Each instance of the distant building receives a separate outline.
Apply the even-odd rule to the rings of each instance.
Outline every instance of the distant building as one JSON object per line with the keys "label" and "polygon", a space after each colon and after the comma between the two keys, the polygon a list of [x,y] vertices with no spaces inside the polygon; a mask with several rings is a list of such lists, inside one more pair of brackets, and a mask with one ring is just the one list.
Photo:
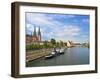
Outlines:
{"label": "distant building", "polygon": [[71,47],[75,45],[74,44],[72,41],[67,41],[67,47]]}
{"label": "distant building", "polygon": [[32,36],[27,34],[26,37],[26,43],[31,43],[32,41]]}
{"label": "distant building", "polygon": [[36,27],[34,25],[34,30],[32,34],[30,35],[26,35],[26,43],[34,43],[41,42],[41,33],[40,28],[39,26],[37,33],[36,31]]}

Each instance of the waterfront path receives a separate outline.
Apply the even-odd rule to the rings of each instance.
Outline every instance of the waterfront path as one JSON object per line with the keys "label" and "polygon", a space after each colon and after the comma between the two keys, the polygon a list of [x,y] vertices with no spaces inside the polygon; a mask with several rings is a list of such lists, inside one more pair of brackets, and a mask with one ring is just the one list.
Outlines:
{"label": "waterfront path", "polygon": [[38,49],[40,50],[27,51],[26,54],[26,62],[27,62],[40,58],[45,56],[51,53],[52,49]]}

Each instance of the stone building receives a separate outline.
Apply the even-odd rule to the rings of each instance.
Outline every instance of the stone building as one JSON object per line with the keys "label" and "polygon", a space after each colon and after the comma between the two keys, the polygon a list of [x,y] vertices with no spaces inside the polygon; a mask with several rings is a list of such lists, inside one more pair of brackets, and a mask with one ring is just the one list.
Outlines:
{"label": "stone building", "polygon": [[26,34],[26,43],[36,43],[41,42],[41,34],[40,27],[39,27],[37,32],[36,30],[36,26],[34,26],[34,29],[31,35]]}

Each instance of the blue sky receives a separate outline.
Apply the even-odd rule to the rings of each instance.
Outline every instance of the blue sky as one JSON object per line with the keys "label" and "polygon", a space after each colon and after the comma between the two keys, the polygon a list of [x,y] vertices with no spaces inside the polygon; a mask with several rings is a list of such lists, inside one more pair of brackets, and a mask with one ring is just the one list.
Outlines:
{"label": "blue sky", "polygon": [[89,15],[83,15],[67,14],[55,14],[45,13],[41,13],[27,12],[25,15],[25,22],[26,34],[31,34],[34,29],[34,26],[36,26],[36,30],[38,30],[38,27],[40,27],[42,38],[42,40],[51,40],[49,39],[54,38],[58,41],[60,41],[61,40],[67,42],[65,41],[71,40],[75,42],[81,42],[79,43],[88,42],[89,40]]}

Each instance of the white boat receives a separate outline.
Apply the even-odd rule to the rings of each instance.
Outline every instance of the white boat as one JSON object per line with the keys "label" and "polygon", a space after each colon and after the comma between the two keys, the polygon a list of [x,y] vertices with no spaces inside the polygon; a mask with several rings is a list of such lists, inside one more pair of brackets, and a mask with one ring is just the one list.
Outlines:
{"label": "white boat", "polygon": [[51,53],[45,56],[45,59],[48,59],[53,58],[56,54],[55,50],[54,52],[53,50]]}
{"label": "white boat", "polygon": [[60,49],[60,54],[63,54],[64,53],[64,49]]}
{"label": "white boat", "polygon": [[64,54],[64,50],[66,49],[63,48],[59,49],[61,48],[56,48],[58,49],[55,49],[49,54],[45,56],[45,59],[49,59],[54,57],[60,54]]}
{"label": "white boat", "polygon": [[50,54],[48,55],[47,56],[46,54],[45,59],[49,59],[54,57],[54,55]]}
{"label": "white boat", "polygon": [[60,52],[60,49],[58,47],[56,50],[57,54],[61,53]]}
{"label": "white boat", "polygon": [[52,55],[56,55],[56,51],[52,51],[51,53]]}

